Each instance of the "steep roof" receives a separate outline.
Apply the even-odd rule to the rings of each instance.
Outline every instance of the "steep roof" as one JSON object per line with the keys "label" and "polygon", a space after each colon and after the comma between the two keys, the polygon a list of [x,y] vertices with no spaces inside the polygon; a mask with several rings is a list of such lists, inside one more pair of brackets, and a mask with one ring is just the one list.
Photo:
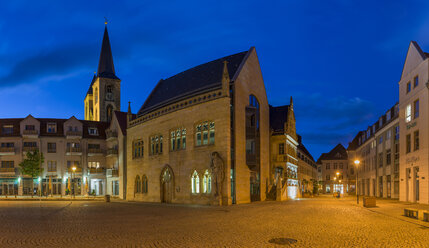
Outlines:
{"label": "steep roof", "polygon": [[344,160],[348,159],[347,151],[342,144],[338,144],[337,146],[332,149],[329,153],[323,153],[321,156],[318,160],[318,162],[322,160]]}
{"label": "steep roof", "polygon": [[270,105],[269,108],[270,112],[270,129],[275,133],[284,133],[284,124],[287,122],[289,105],[274,107]]}
{"label": "steep roof", "polygon": [[97,76],[100,77],[118,79],[115,74],[115,71],[113,62],[113,58],[111,49],[110,42],[107,29],[107,24],[105,27],[103,39],[102,44],[97,73]]}
{"label": "steep roof", "polygon": [[298,142],[299,144],[297,148],[303,153],[307,155],[314,163],[315,161],[314,159],[308,150],[306,148],[302,142],[302,138],[299,134],[298,137]]}
{"label": "steep roof", "polygon": [[222,87],[222,80],[224,61],[228,62],[227,66],[230,77],[232,79],[245,59],[249,51],[245,51],[239,53],[217,59],[207,63],[189,69],[166,79],[161,79],[155,87],[138,112],[139,116],[147,113],[164,106],[187,98],[194,95],[220,88]]}
{"label": "steep roof", "polygon": [[97,77],[94,73],[94,75],[88,90],[87,93],[87,95],[92,94],[93,94],[93,90],[92,87],[94,83],[96,80]]}
{"label": "steep roof", "polygon": [[126,136],[127,122],[127,112],[115,111],[114,112],[115,114],[122,132],[124,136],[125,134]]}

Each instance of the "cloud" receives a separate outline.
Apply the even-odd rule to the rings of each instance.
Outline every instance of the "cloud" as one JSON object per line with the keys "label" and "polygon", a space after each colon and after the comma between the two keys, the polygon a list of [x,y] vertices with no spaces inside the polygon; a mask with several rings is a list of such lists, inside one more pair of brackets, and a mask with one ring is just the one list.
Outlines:
{"label": "cloud", "polygon": [[96,68],[96,55],[95,51],[99,51],[95,44],[74,44],[70,46],[65,46],[48,51],[42,52],[36,55],[27,57],[12,66],[8,73],[0,78],[0,87],[13,86],[26,83],[30,83],[45,78],[50,78],[54,79],[72,73],[72,70],[80,68],[89,67]]}

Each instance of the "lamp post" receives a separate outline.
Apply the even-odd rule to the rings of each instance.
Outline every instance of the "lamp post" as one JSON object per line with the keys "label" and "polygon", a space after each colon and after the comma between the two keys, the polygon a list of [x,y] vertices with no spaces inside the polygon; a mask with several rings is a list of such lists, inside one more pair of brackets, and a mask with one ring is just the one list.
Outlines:
{"label": "lamp post", "polygon": [[74,165],[72,168],[73,173],[72,174],[73,189],[73,198],[75,198],[75,183],[73,179],[73,177],[74,179],[73,174],[75,174],[76,168]]}
{"label": "lamp post", "polygon": [[360,162],[357,158],[354,162],[356,167],[356,190],[357,204],[359,204],[359,200],[358,189],[358,167],[360,163]]}

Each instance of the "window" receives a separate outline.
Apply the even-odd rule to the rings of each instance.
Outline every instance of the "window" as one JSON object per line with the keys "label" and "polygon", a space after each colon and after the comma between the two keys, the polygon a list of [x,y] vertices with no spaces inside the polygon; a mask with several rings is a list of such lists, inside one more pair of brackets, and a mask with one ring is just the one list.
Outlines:
{"label": "window", "polygon": [[95,104],[99,103],[98,102],[98,89],[96,86],[95,91],[95,95],[94,93],[95,97]]}
{"label": "window", "polygon": [[191,185],[192,193],[194,194],[198,194],[200,192],[199,189],[199,176],[196,170],[195,170],[192,175],[192,181]]}
{"label": "window", "polygon": [[88,130],[89,135],[98,135],[98,129],[94,127],[89,127]]}
{"label": "window", "polygon": [[14,168],[14,161],[2,161],[1,164],[1,168]]}
{"label": "window", "polygon": [[414,87],[412,88],[416,88],[417,87],[419,83],[419,79],[417,75],[415,78],[414,76]]}
{"label": "window", "polygon": [[150,147],[151,151],[150,155],[155,155],[162,154],[163,150],[163,136],[161,135],[157,135],[150,137],[149,142],[150,140]]}
{"label": "window", "polygon": [[133,158],[139,158],[143,157],[144,145],[142,140],[136,140],[134,141],[133,142]]}
{"label": "window", "polygon": [[419,150],[419,132],[418,130],[414,132],[414,151]]}
{"label": "window", "polygon": [[139,176],[137,174],[135,181],[135,193],[141,193],[142,188],[141,185],[141,180]]}
{"label": "window", "polygon": [[339,169],[343,169],[343,163],[339,163]]}
{"label": "window", "polygon": [[88,168],[97,168],[95,169],[100,168],[100,162],[91,161],[93,162],[88,162]]}
{"label": "window", "polygon": [[67,168],[70,169],[73,167],[80,168],[80,162],[78,161],[67,161]]}
{"label": "window", "polygon": [[399,160],[399,143],[396,143],[395,146],[395,156],[394,157],[395,161]]}
{"label": "window", "polygon": [[279,154],[282,155],[284,154],[284,143],[280,143],[279,146]]}
{"label": "window", "polygon": [[406,122],[410,122],[411,120],[411,104],[409,104],[406,106],[405,113],[406,119],[405,117]]}
{"label": "window", "polygon": [[47,147],[48,151],[46,152],[51,153],[56,153],[56,143],[47,143]]}
{"label": "window", "polygon": [[383,142],[383,136],[380,136],[379,139],[379,144],[382,144]]}
{"label": "window", "polygon": [[25,147],[37,147],[37,143],[35,142],[24,142],[23,145]]}
{"label": "window", "polygon": [[36,130],[35,129],[35,125],[25,125],[25,130],[32,131]]}
{"label": "window", "polygon": [[326,175],[326,180],[330,180],[330,175]]}
{"label": "window", "polygon": [[409,93],[411,90],[411,84],[412,83],[408,82],[406,88],[407,86],[406,93]]}
{"label": "window", "polygon": [[106,99],[109,100],[113,100],[113,87],[112,85],[108,85],[106,88]]}
{"label": "window", "polygon": [[411,151],[411,136],[409,133],[406,137],[406,153],[412,152]]}
{"label": "window", "polygon": [[143,175],[142,180],[142,193],[148,193],[148,180],[146,176],[147,175]]}
{"label": "window", "polygon": [[414,100],[414,118],[420,117],[419,116],[419,100],[418,98],[415,102]]}
{"label": "window", "polygon": [[388,130],[386,133],[386,140],[389,140],[391,137],[391,130]]}
{"label": "window", "polygon": [[14,147],[14,143],[12,142],[9,142],[5,143],[1,143],[1,147],[5,147],[12,148]]}
{"label": "window", "polygon": [[367,130],[367,134],[366,132],[367,136],[366,138],[368,139],[370,136],[370,130]]}
{"label": "window", "polygon": [[330,168],[330,163],[327,163],[326,165],[326,169],[329,170]]}
{"label": "window", "polygon": [[56,129],[57,129],[56,123],[47,123],[47,133],[56,133]]}
{"label": "window", "polygon": [[5,134],[12,134],[13,132],[13,125],[3,125],[2,128],[2,133]]}
{"label": "window", "polygon": [[388,122],[391,118],[391,111],[389,110],[386,114],[386,122]]}
{"label": "window", "polygon": [[48,160],[47,165],[48,172],[56,172],[57,170],[57,162],[55,161],[49,161]]}
{"label": "window", "polygon": [[379,167],[383,167],[383,153],[379,153],[379,157],[378,155],[379,159]]}
{"label": "window", "polygon": [[395,129],[395,140],[399,140],[399,126],[396,126]]}
{"label": "window", "polygon": [[67,150],[70,150],[72,148],[80,148],[80,143],[76,143],[72,142],[71,143],[67,143]]}
{"label": "window", "polygon": [[210,194],[211,192],[211,176],[208,170],[206,170],[203,177],[203,193]]}
{"label": "window", "polygon": [[106,114],[108,123],[109,122],[112,120],[113,112],[113,106],[109,104],[106,108]]}
{"label": "window", "polygon": [[390,165],[391,163],[391,149],[387,149],[389,150],[386,150],[386,165]]}
{"label": "window", "polygon": [[381,116],[379,119],[379,128],[381,128],[383,124],[383,119]]}
{"label": "window", "polygon": [[186,128],[179,128],[179,129],[171,131],[170,134],[170,151],[174,151],[187,149],[186,148]]}
{"label": "window", "polygon": [[206,145],[210,145],[214,144],[215,140],[215,123],[213,122],[208,122],[206,121],[196,126],[196,146]]}
{"label": "window", "polygon": [[335,163],[333,165],[335,170],[336,168],[337,170],[337,163]]}

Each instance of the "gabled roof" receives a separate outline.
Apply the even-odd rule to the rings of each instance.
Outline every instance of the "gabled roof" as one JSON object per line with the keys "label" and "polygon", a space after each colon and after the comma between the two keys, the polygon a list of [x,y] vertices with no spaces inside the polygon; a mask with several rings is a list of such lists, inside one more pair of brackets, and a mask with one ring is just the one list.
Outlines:
{"label": "gabled roof", "polygon": [[299,144],[297,148],[303,153],[307,155],[313,162],[315,162],[314,159],[310,153],[306,148],[302,142],[302,138],[299,134],[298,136],[298,142]]}
{"label": "gabled roof", "polygon": [[408,74],[414,69],[422,62],[426,59],[428,58],[428,54],[422,51],[422,50],[419,45],[415,41],[411,41],[409,45],[409,46],[404,64],[403,69],[401,76],[401,78]]}
{"label": "gabled roof", "polygon": [[100,77],[118,79],[115,74],[115,71],[113,62],[113,58],[111,49],[110,42],[107,29],[107,24],[105,27],[103,39],[102,44],[97,73],[97,76]]}
{"label": "gabled roof", "polygon": [[270,129],[275,133],[283,133],[285,132],[284,128],[284,124],[287,122],[288,116],[289,105],[280,106],[276,107],[269,105],[270,123]]}
{"label": "gabled roof", "polygon": [[161,79],[155,87],[138,112],[138,117],[159,108],[163,107],[167,105],[190,97],[191,96],[218,89],[222,87],[222,81],[224,61],[228,62],[227,66],[230,77],[231,80],[237,72],[241,64],[245,61],[246,55],[250,51],[246,51],[235,54],[214,60],[210,62],[192,68],[166,79]]}
{"label": "gabled roof", "polygon": [[115,111],[114,110],[115,115],[120,127],[123,134],[124,135],[126,135],[127,125],[127,112]]}
{"label": "gabled roof", "polygon": [[347,150],[346,150],[342,144],[338,144],[337,146],[332,149],[329,153],[323,153],[321,156],[318,160],[318,162],[322,160],[347,160],[348,158]]}

